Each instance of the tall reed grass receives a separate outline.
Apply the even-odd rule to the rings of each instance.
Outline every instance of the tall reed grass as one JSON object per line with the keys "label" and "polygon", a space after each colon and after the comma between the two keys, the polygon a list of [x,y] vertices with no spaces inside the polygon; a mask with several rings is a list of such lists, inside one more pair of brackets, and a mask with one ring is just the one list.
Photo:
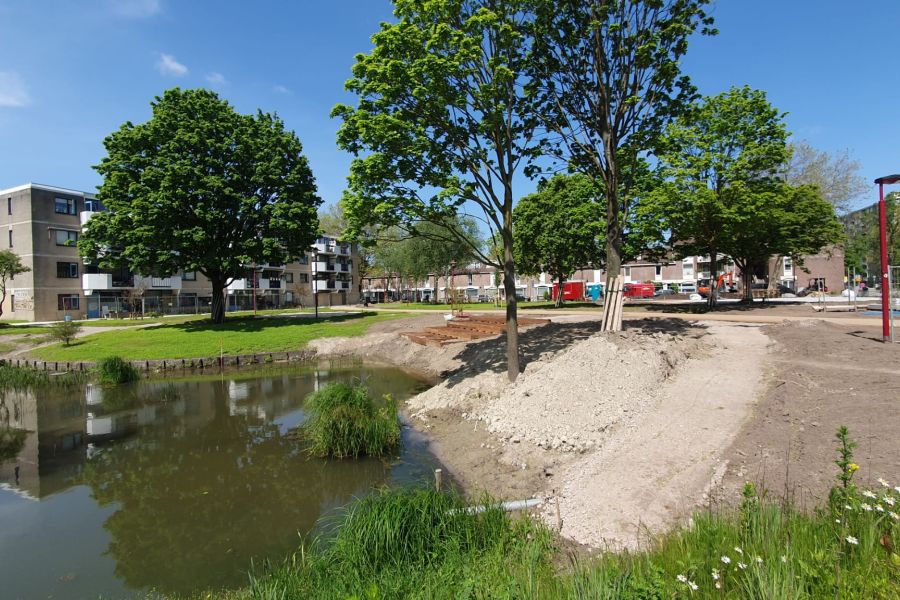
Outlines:
{"label": "tall reed grass", "polygon": [[362,455],[381,456],[397,448],[400,443],[400,424],[398,419],[396,402],[388,394],[379,403],[371,399],[365,385],[350,386],[344,383],[332,383],[307,398],[305,407],[311,415],[303,427],[303,433],[309,443],[310,452],[317,456],[338,458],[357,457]]}
{"label": "tall reed grass", "polygon": [[97,375],[100,383],[109,384],[119,384],[133,382],[140,379],[140,374],[137,368],[129,362],[118,356],[112,356],[100,360],[97,365]]}

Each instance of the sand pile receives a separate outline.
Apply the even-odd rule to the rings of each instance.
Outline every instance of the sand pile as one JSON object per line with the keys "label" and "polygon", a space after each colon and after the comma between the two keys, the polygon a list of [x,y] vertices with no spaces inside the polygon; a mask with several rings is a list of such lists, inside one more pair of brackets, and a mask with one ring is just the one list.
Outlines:
{"label": "sand pile", "polygon": [[508,443],[528,443],[547,449],[565,452],[584,452],[601,446],[605,433],[615,426],[646,410],[657,402],[657,390],[678,365],[703,346],[697,339],[677,334],[632,330],[619,334],[597,334],[573,344],[564,350],[530,363],[514,384],[507,383],[505,374],[486,372],[455,383],[445,382],[408,401],[414,415],[437,409],[453,409],[466,419],[483,421],[491,433]]}

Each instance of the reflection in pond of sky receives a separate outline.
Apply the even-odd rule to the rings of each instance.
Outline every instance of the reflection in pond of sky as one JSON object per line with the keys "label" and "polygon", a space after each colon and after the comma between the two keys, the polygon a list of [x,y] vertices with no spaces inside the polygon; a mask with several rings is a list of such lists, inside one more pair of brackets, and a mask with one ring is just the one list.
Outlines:
{"label": "reflection in pond of sky", "polygon": [[309,532],[320,517],[377,486],[400,484],[425,479],[435,463],[422,444],[405,429],[403,453],[395,460],[326,461],[308,457],[297,440],[284,433],[304,421],[303,398],[328,381],[363,379],[375,394],[391,393],[401,400],[423,387],[422,382],[394,369],[354,367],[292,370],[254,378],[227,376],[219,379],[150,381],[128,386],[41,390],[37,392],[3,392],[0,405],[0,571],[4,598],[128,596],[151,587],[164,592],[185,592],[212,587],[243,586],[250,561],[279,560],[298,547],[300,535]]}

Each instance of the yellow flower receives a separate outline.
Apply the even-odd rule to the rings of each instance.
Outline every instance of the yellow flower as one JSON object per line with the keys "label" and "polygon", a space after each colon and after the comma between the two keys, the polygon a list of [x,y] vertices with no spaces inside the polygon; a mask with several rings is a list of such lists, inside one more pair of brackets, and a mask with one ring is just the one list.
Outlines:
{"label": "yellow flower", "polygon": [[855,463],[849,463],[848,468],[849,472],[853,473],[859,469],[859,465]]}

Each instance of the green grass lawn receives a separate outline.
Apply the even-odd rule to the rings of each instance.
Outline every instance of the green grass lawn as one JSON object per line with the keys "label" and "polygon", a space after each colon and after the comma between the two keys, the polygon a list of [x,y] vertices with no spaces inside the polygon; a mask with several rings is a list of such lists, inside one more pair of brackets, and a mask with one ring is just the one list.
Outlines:
{"label": "green grass lawn", "polygon": [[[436,304],[424,303],[406,303],[397,302],[393,303],[379,303],[372,306],[383,309],[414,310],[432,310],[450,312],[450,305],[443,303]],[[499,307],[492,303],[467,303],[462,305],[454,305],[454,309],[461,308],[465,311],[474,311],[505,310],[505,303],[501,303]],[[555,304],[551,301],[526,302],[520,301],[517,306],[522,310],[543,309],[555,310]],[[602,310],[602,306],[589,302],[576,302],[570,301],[563,304],[562,309],[585,309]]]}
{"label": "green grass lawn", "polygon": [[0,326],[0,336],[26,335],[31,336],[44,335],[50,332],[51,330],[49,326],[24,326],[10,327]]}
{"label": "green grass lawn", "polygon": [[218,355],[221,351],[229,355],[287,351],[299,349],[315,338],[363,335],[374,323],[408,316],[401,313],[362,313],[347,316],[323,317],[318,320],[302,317],[270,317],[264,318],[228,317],[223,325],[214,325],[207,320],[195,320],[178,323],[167,323],[150,328],[126,329],[93,334],[77,340],[67,347],[60,344],[36,349],[31,354],[39,359],[57,361],[93,361],[116,355],[130,360],[195,358]]}

